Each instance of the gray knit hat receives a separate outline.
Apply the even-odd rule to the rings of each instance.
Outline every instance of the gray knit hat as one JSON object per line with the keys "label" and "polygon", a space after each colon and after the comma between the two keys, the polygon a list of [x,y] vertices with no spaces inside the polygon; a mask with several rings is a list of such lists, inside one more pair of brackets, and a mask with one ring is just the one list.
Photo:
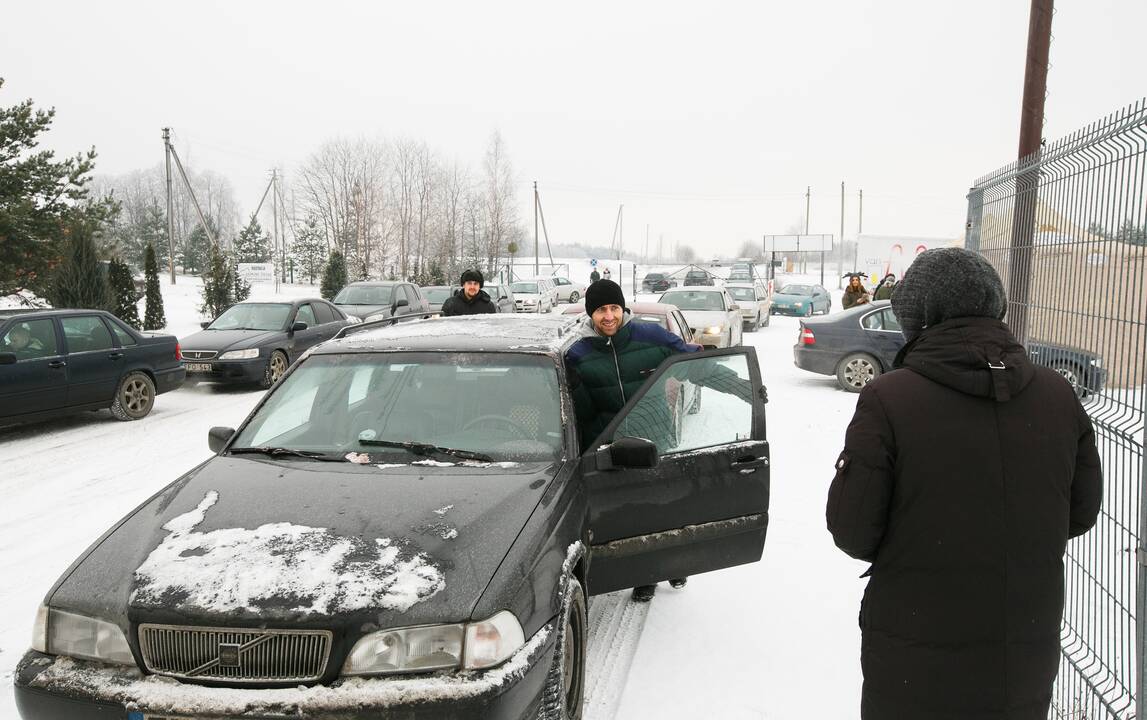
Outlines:
{"label": "gray knit hat", "polygon": [[1007,309],[1005,289],[995,269],[981,255],[961,248],[950,247],[928,250],[916,256],[903,278],[896,286],[891,297],[891,304],[907,340],[911,341],[924,329],[954,318],[967,317],[984,317],[1002,319]]}

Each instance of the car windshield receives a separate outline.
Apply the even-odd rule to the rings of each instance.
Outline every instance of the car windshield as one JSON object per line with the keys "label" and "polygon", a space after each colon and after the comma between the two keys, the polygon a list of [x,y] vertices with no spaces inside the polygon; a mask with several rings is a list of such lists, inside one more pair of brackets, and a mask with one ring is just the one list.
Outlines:
{"label": "car windshield", "polygon": [[755,300],[755,295],[753,288],[732,287],[727,287],[726,289],[733,298],[739,300]]}
{"label": "car windshield", "polygon": [[512,292],[526,294],[538,294],[538,287],[537,283],[519,282],[511,285]]}
{"label": "car windshield", "polygon": [[[453,288],[423,288],[423,293],[428,302],[433,303],[444,303],[453,293]],[[488,286],[486,290],[490,290]]]}
{"label": "car windshield", "polygon": [[645,278],[646,281],[655,281],[662,280],[665,276],[660,273],[648,273]]}
{"label": "car windshield", "polygon": [[[557,370],[553,360],[542,356],[505,353],[394,353],[312,355],[287,376],[239,433],[235,447],[271,447],[330,454],[366,453],[372,463],[408,463],[425,459],[407,448],[386,446],[395,443],[410,443],[481,454],[498,461],[551,461],[561,457],[563,436]],[[451,459],[430,455],[436,461]]]}
{"label": "car windshield", "polygon": [[794,285],[790,284],[783,287],[781,291],[782,294],[809,296],[814,295],[812,286],[804,285]]}
{"label": "car windshield", "polygon": [[711,310],[721,311],[726,310],[721,292],[681,290],[668,292],[662,295],[659,302],[677,306],[681,310]]}
{"label": "car windshield", "polygon": [[208,329],[213,330],[254,330],[271,331],[283,329],[291,309],[291,305],[278,303],[241,303],[231,307],[211,323]]}
{"label": "car windshield", "polygon": [[336,295],[333,303],[344,305],[387,305],[391,304],[394,286],[352,286],[345,288]]}

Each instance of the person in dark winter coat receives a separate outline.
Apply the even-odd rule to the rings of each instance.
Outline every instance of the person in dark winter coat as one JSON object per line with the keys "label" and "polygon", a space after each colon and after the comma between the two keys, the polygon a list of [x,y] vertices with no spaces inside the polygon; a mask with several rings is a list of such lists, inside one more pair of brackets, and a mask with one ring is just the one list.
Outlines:
{"label": "person in dark winter coat", "polygon": [[482,288],[484,284],[484,278],[478,270],[469,269],[462,273],[460,281],[461,288],[443,303],[441,312],[443,316],[470,315],[474,314],[497,313],[497,307],[486,292]]}
{"label": "person in dark winter coat", "polygon": [[889,272],[881,281],[874,290],[873,295],[873,299],[878,301],[890,299],[895,288],[896,282],[896,276]]}
{"label": "person in dark winter coat", "polygon": [[842,298],[842,305],[845,309],[869,302],[870,298],[868,293],[861,282],[860,277],[856,275],[852,275],[846,288]]}
{"label": "person in dark winter coat", "polygon": [[838,547],[851,556],[871,563],[859,617],[864,680],[860,712],[863,720],[939,719],[998,720],[1046,718],[1060,658],[1060,628],[1064,602],[1063,557],[1068,540],[1093,527],[1101,501],[1101,469],[1091,424],[1070,386],[1053,370],[1034,366],[1002,320],[1006,307],[1004,288],[994,269],[980,255],[958,248],[941,248],[918,255],[890,299],[907,340],[891,371],[867,384],[861,392],[828,495],[827,524]]}
{"label": "person in dark winter coat", "polygon": [[600,274],[595,267],[591,272],[590,279],[591,283],[596,282],[602,278]]}

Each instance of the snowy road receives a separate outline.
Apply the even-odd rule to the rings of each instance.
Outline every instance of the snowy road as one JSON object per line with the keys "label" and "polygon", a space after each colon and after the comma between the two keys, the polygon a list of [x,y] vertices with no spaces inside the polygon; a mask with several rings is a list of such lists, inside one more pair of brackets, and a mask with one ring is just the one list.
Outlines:
{"label": "snowy road", "polygon": [[[865,567],[836,552],[824,527],[824,499],[833,466],[856,396],[837,391],[831,378],[810,375],[792,367],[792,347],[798,332],[795,318],[774,318],[772,326],[745,335],[745,343],[756,345],[769,394],[769,433],[773,456],[773,489],[769,538],[762,563],[693,578],[680,592],[662,584],[652,604],[635,605],[625,592],[593,599],[591,606],[591,647],[589,653],[587,719],[728,717],[732,718],[857,717],[860,684],[857,612],[863,581],[857,578]],[[5,501],[0,526],[0,571],[7,580],[0,588],[0,718],[16,718],[11,696],[11,670],[28,645],[35,608],[56,577],[111,524],[173,479],[210,456],[205,435],[212,425],[237,425],[262,395],[257,390],[201,386],[162,395],[151,418],[128,425],[116,422],[104,411],[0,432],[0,491]]]}

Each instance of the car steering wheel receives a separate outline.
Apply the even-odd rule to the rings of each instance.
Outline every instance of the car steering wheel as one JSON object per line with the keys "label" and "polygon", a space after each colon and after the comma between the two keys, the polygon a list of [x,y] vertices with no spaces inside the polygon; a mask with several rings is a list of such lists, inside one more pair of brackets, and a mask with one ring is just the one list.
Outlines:
{"label": "car steering wheel", "polygon": [[531,439],[526,429],[512,419],[506,416],[493,414],[481,415],[470,420],[463,426],[462,431],[467,431],[484,422],[491,422],[509,430],[519,439]]}

